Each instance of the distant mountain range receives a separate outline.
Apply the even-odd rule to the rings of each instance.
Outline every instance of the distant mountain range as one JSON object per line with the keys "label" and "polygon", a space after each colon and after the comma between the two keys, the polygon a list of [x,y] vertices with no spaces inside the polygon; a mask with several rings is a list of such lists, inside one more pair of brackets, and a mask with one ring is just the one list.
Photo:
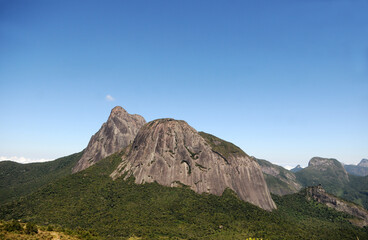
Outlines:
{"label": "distant mountain range", "polygon": [[352,174],[358,176],[367,176],[368,174],[368,159],[362,159],[360,163],[357,165],[344,165],[344,167],[349,174]]}
{"label": "distant mountain range", "polygon": [[[7,161],[0,163],[0,220],[21,219],[43,225],[55,224],[72,229],[89,229],[96,234],[94,239],[125,239],[130,237],[196,239],[243,239],[248,236],[271,239],[368,239],[368,232],[351,224],[361,227],[367,225],[368,191],[368,177],[354,176],[336,159],[313,157],[305,169],[298,166],[290,171],[264,160],[249,156],[236,146],[210,134],[198,132],[185,122],[172,119],[159,119],[146,123],[143,117],[129,114],[120,106],[112,110],[107,121],[91,139],[86,149],[81,152],[49,162],[33,164],[19,164]],[[357,167],[366,168],[368,161],[362,161]],[[330,204],[339,203],[337,207]]]}

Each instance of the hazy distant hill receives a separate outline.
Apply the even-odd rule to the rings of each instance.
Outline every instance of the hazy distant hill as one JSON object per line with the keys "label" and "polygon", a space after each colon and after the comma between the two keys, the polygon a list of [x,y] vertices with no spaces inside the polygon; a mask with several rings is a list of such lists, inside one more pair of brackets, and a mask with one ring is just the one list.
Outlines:
{"label": "hazy distant hill", "polygon": [[4,161],[0,162],[0,203],[10,201],[26,195],[36,190],[46,184],[61,177],[71,174],[71,170],[80,158],[83,152],[74,154],[52,161],[40,163],[34,163],[24,164],[8,161]]}
{"label": "hazy distant hill", "polygon": [[295,193],[299,191],[303,186],[297,181],[295,174],[280,166],[271,163],[265,160],[257,159],[255,158],[261,167],[263,174],[264,172],[266,182],[271,193],[278,195],[282,195]]}
{"label": "hazy distant hill", "polygon": [[290,170],[291,172],[295,173],[303,169],[300,165],[297,165],[296,167]]}
{"label": "hazy distant hill", "polygon": [[344,165],[344,167],[349,174],[352,174],[358,176],[367,176],[368,174],[368,160],[366,159],[362,159],[360,163],[357,165]]}

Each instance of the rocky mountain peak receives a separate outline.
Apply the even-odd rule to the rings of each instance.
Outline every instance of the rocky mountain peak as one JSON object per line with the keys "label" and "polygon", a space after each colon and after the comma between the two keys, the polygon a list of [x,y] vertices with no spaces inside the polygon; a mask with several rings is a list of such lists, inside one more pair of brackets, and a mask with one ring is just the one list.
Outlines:
{"label": "rocky mountain peak", "polygon": [[318,157],[314,157],[309,161],[308,168],[310,169],[314,169],[320,171],[324,171],[331,170],[346,180],[348,180],[348,174],[343,166],[338,160],[331,158],[324,158]]}
{"label": "rocky mountain peak", "polygon": [[139,115],[134,114],[134,115],[128,113],[124,108],[118,106],[113,108],[107,121],[102,126],[98,132],[92,136],[86,149],[85,150],[83,155],[76,165],[73,169],[73,173],[80,171],[94,164],[102,159],[107,156],[119,151],[130,144],[134,139],[139,129],[146,123],[143,117]]}
{"label": "rocky mountain peak", "polygon": [[312,167],[322,169],[322,170],[328,167],[342,166],[342,164],[335,159],[330,158],[314,157],[309,161],[308,167]]}
{"label": "rocky mountain peak", "polygon": [[368,159],[362,159],[358,165],[356,166],[364,167],[368,167]]}
{"label": "rocky mountain peak", "polygon": [[217,195],[221,195],[227,187],[231,189],[243,200],[247,201],[267,210],[271,210],[277,207],[271,198],[261,170],[257,162],[253,160],[239,148],[232,144],[211,135],[204,133],[199,133],[184,121],[169,119],[159,119],[148,123],[140,129],[131,147],[126,152],[119,167],[111,174],[111,178],[115,179],[123,175],[127,178],[134,176],[136,184],[141,184],[155,181],[161,185],[174,187],[179,186],[187,186],[198,193],[209,193]]}
{"label": "rocky mountain peak", "polygon": [[111,110],[110,117],[115,115],[122,114],[126,114],[127,112],[125,109],[120,106],[117,106],[115,107]]}

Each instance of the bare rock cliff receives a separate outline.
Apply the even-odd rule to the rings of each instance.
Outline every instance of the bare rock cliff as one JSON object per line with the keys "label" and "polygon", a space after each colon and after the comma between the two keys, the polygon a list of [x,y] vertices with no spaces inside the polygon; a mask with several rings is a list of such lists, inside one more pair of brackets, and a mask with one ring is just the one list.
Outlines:
{"label": "bare rock cliff", "polygon": [[122,158],[122,162],[118,167],[110,176],[115,179],[126,173],[125,178],[134,176],[136,183],[141,184],[148,182],[156,182],[162,185],[176,187],[174,186],[186,185],[198,193],[209,193],[217,195],[221,195],[226,188],[230,188],[236,192],[240,199],[251,203],[267,210],[271,210],[277,208],[271,197],[259,165],[256,161],[252,159],[240,149],[234,145],[208,134],[203,133],[199,133],[184,121],[179,121],[171,119],[160,119],[151,122],[142,127],[138,133],[133,143]]}
{"label": "bare rock cliff", "polygon": [[105,122],[97,133],[92,136],[86,149],[85,150],[83,155],[76,165],[73,169],[73,173],[81,171],[85,169],[99,161],[104,158],[122,149],[132,143],[136,135],[141,127],[146,123],[143,117],[139,115],[134,114],[134,115],[129,114],[126,110],[119,106],[113,108],[107,122]]}

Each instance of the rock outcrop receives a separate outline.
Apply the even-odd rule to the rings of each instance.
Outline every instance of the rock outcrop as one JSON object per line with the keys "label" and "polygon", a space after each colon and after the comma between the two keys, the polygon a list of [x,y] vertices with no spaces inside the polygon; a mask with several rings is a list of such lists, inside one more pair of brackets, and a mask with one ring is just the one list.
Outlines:
{"label": "rock outcrop", "polygon": [[119,106],[113,108],[107,122],[105,122],[97,133],[92,136],[87,147],[84,151],[84,154],[73,169],[73,173],[81,171],[89,167],[104,158],[122,149],[132,143],[136,135],[141,127],[146,123],[143,117],[139,115],[134,114],[134,115],[129,114],[126,110]]}
{"label": "rock outcrop", "polygon": [[339,198],[327,193],[326,192],[321,185],[317,186],[309,187],[306,190],[307,199],[312,199],[338,211],[346,213],[353,216],[358,218],[349,220],[354,224],[361,227],[368,226],[368,211],[361,207],[353,203],[345,201]]}
{"label": "rock outcrop", "polygon": [[155,181],[159,184],[172,187],[185,185],[188,186],[197,193],[208,193],[217,195],[221,195],[226,188],[230,188],[243,200],[251,203],[267,210],[271,210],[277,208],[272,199],[260,168],[257,162],[252,159],[239,148],[232,144],[205,133],[199,133],[185,122],[172,119],[160,119],[148,123],[140,129],[132,145],[126,151],[121,163],[111,176],[114,179],[124,175],[126,179],[133,175],[136,183],[141,184]]}
{"label": "rock outcrop", "polygon": [[361,162],[356,166],[363,167],[367,167],[368,169],[368,159],[362,159]]}
{"label": "rock outcrop", "polygon": [[263,173],[269,189],[271,193],[278,195],[283,195],[295,193],[299,191],[302,187],[300,183],[298,182],[294,173],[280,166],[271,163],[265,160],[258,159],[251,157],[256,160],[260,166]]}
{"label": "rock outcrop", "polygon": [[312,169],[317,170],[321,172],[325,172],[332,171],[342,179],[342,180],[349,181],[349,179],[348,174],[343,166],[338,160],[331,158],[330,158],[313,157],[309,162],[308,167],[308,169]]}

